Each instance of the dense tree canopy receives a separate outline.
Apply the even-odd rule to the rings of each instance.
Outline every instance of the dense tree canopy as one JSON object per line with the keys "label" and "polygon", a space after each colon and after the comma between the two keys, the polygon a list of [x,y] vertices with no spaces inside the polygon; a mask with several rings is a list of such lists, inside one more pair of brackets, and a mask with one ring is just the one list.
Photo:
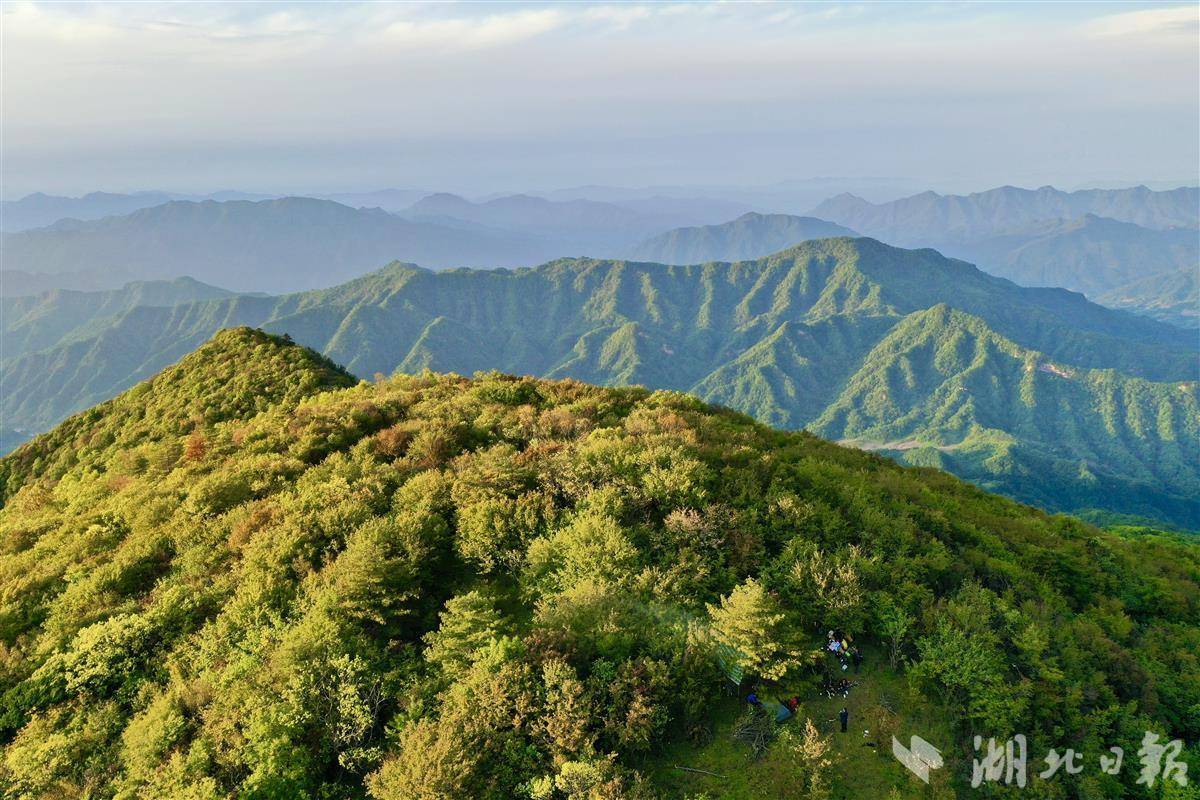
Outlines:
{"label": "dense tree canopy", "polygon": [[[724,643],[745,654],[748,678],[786,677],[792,687],[815,686],[820,677],[809,656],[833,624],[892,650],[912,687],[944,713],[959,735],[1025,733],[1034,749],[1067,745],[1090,755],[1117,743],[1133,754],[1145,729],[1195,742],[1200,729],[1200,552],[1166,537],[1125,538],[987,494],[942,472],[908,468],[801,433],[780,432],[682,394],[508,377],[404,376],[350,386],[345,374],[295,344],[245,329],[225,332],[161,376],[41,437],[1,462],[7,490],[0,518],[0,786],[8,797],[179,798],[604,798],[673,796],[649,768],[667,743],[705,728],[725,680],[717,653]],[[806,792],[823,797],[827,746],[810,724],[781,734]],[[1129,768],[1120,776],[1064,776],[1052,796],[1151,796]]]}

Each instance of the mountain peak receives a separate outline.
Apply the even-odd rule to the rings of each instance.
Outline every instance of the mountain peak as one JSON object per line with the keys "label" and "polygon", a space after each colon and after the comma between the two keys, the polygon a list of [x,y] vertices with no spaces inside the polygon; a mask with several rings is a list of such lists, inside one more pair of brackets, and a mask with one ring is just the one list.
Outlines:
{"label": "mountain peak", "polygon": [[[355,385],[355,378],[320,354],[293,342],[289,337],[270,334],[248,326],[219,330],[209,340],[174,365],[108,401],[67,419],[50,433],[39,436],[4,459],[0,472],[0,499],[9,497],[28,480],[58,476],[68,463],[59,464],[64,453],[71,454],[70,462],[91,460],[99,467],[119,449],[142,444],[160,437],[164,431],[180,436],[234,419],[246,419],[274,405],[294,406],[307,397],[329,389]],[[88,442],[78,450],[67,443]]]}
{"label": "mountain peak", "polygon": [[832,197],[824,202],[829,203],[850,204],[850,203],[870,206],[874,204],[862,197],[849,192],[843,192]]}
{"label": "mountain peak", "polygon": [[470,201],[463,197],[455,194],[443,192],[439,192],[424,197],[413,204],[413,208],[432,205],[443,205],[466,206],[474,205]]}

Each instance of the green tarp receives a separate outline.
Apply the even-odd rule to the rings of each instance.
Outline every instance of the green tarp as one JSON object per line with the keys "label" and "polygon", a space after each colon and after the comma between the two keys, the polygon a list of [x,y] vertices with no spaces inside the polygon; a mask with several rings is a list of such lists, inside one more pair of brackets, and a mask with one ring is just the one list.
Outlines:
{"label": "green tarp", "polygon": [[732,683],[740,686],[744,676],[744,671],[742,665],[745,655],[739,651],[725,644],[717,644],[716,651],[721,669]]}

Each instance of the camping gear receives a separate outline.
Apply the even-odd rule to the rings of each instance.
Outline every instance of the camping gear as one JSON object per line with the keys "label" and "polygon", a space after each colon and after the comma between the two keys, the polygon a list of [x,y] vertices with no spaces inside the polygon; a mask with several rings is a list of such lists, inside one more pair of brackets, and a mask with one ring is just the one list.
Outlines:
{"label": "camping gear", "polygon": [[719,644],[715,649],[720,667],[728,679],[735,687],[740,686],[744,676],[744,671],[742,664],[747,657],[739,651],[725,644]]}

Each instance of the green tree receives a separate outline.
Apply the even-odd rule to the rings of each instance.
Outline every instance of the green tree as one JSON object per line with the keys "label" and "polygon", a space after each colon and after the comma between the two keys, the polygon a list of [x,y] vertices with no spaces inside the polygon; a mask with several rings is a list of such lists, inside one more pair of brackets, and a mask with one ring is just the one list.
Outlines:
{"label": "green tree", "polygon": [[775,598],[770,595],[756,579],[747,579],[721,600],[719,605],[707,605],[712,633],[716,641],[731,648],[739,654],[744,668],[748,671],[769,679],[779,679],[792,667],[801,662],[795,655],[794,642],[786,622],[786,617]]}
{"label": "green tree", "polygon": [[889,660],[893,670],[899,666],[904,647],[915,620],[888,595],[882,595],[876,606],[876,618],[877,628],[881,637],[889,644]]}
{"label": "green tree", "polygon": [[827,800],[831,794],[827,770],[833,762],[831,754],[832,744],[829,739],[821,736],[811,719],[806,718],[803,728],[799,729],[794,725],[783,728],[779,733],[776,746],[784,750],[790,767],[796,771],[795,786],[798,795],[814,800]]}
{"label": "green tree", "polygon": [[437,630],[426,635],[425,640],[428,646],[425,652],[426,659],[438,665],[444,675],[452,680],[464,672],[471,664],[476,653],[496,639],[504,627],[501,616],[497,611],[492,600],[482,592],[472,591],[448,600],[444,610],[440,615],[440,624]]}

